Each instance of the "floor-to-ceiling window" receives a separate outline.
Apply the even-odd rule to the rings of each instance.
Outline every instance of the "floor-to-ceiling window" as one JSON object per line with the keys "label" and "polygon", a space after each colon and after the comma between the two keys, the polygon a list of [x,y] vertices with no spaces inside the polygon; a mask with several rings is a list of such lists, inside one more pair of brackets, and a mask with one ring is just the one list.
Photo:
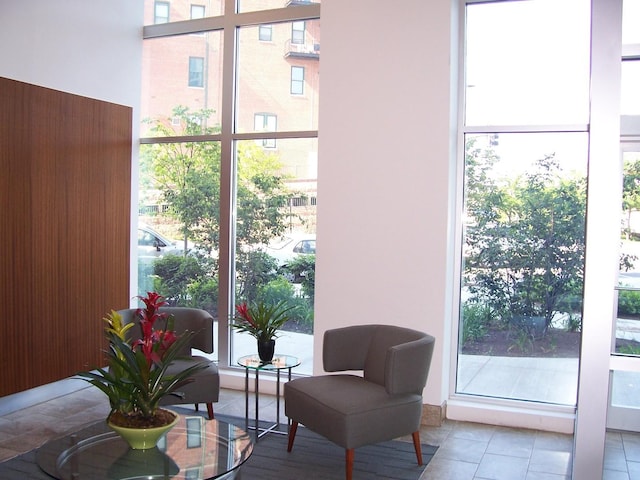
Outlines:
{"label": "floor-to-ceiling window", "polygon": [[640,0],[623,0],[621,85],[621,155],[623,179],[622,187],[621,247],[617,291],[618,300],[614,318],[614,339],[610,348],[613,356],[607,424],[609,428],[639,432],[640,426],[640,333],[640,109]]}
{"label": "floor-to-ceiling window", "polygon": [[256,352],[255,340],[243,333],[230,331],[228,324],[235,305],[241,302],[285,302],[294,307],[290,319],[280,333],[279,346],[287,353],[303,357],[303,368],[311,369],[315,255],[315,226],[317,179],[317,132],[320,47],[319,2],[206,0],[195,4],[186,0],[158,1],[146,0],[144,38],[138,245],[138,289],[140,293],[153,289],[164,295],[172,304],[208,309],[216,319],[216,358],[221,365],[233,365],[239,355]]}
{"label": "floor-to-ceiling window", "polygon": [[463,141],[464,147],[464,187],[461,273],[456,394],[573,406],[576,402],[581,330],[587,184],[589,99],[589,53],[590,3],[585,0],[530,0],[506,2],[467,2],[465,8]]}

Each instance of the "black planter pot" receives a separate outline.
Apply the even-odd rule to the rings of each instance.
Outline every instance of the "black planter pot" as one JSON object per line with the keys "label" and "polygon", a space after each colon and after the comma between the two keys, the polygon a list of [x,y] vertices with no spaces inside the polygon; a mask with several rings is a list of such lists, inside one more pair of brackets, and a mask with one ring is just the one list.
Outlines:
{"label": "black planter pot", "polygon": [[275,338],[270,340],[264,341],[258,340],[257,343],[258,349],[258,353],[260,360],[266,363],[271,361],[273,359],[275,348]]}

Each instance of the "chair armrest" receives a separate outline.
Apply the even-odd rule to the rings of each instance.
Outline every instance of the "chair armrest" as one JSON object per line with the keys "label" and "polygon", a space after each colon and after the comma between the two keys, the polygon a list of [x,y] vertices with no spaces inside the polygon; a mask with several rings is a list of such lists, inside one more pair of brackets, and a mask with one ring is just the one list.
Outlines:
{"label": "chair armrest", "polygon": [[422,338],[398,345],[389,348],[386,355],[385,372],[385,388],[389,394],[417,393],[421,394],[426,384],[435,342],[435,338],[427,334]]}
{"label": "chair armrest", "polygon": [[375,331],[375,326],[369,325],[358,325],[328,330],[324,333],[323,342],[323,367],[326,372],[330,372],[354,370],[363,370],[369,347],[372,338]]}

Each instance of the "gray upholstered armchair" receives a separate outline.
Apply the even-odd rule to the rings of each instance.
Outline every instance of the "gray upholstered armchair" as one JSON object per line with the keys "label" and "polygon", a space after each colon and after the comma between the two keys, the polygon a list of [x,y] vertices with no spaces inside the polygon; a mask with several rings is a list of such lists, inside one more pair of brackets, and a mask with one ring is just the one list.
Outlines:
{"label": "gray upholstered armchair", "polygon": [[[200,403],[206,404],[209,418],[214,418],[213,403],[218,401],[220,386],[218,367],[215,363],[202,356],[192,355],[191,349],[194,348],[206,353],[214,353],[214,339],[213,335],[214,321],[210,314],[204,310],[193,308],[171,307],[164,307],[159,310],[168,313],[174,317],[174,329],[178,335],[186,331],[194,332],[188,349],[181,353],[182,357],[174,362],[168,370],[170,372],[183,370],[194,363],[209,362],[208,367],[194,374],[193,381],[181,387],[179,391],[167,396],[160,403],[164,405],[183,404],[194,404],[197,411]],[[135,315],[136,309],[128,309],[119,311],[123,318],[124,323],[137,322]],[[133,339],[137,339],[142,335],[139,326],[129,330]]]}
{"label": "gray upholstered armchair", "polygon": [[363,371],[363,376],[347,373],[300,378],[284,384],[285,412],[292,422],[289,432],[288,451],[292,449],[298,424],[302,424],[346,449],[346,479],[351,480],[353,473],[354,449],[364,445],[390,440],[405,435],[412,435],[418,463],[422,465],[422,457],[419,433],[422,410],[422,392],[426,383],[435,341],[434,337],[418,331],[390,325],[358,325],[326,331],[323,340],[323,365],[326,372],[351,371]]}

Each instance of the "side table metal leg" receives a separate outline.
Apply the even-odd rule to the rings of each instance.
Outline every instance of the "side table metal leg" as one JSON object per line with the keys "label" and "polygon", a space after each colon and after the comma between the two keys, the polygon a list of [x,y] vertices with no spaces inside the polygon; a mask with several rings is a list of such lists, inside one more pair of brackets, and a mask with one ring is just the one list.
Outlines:
{"label": "side table metal leg", "polygon": [[248,431],[249,423],[249,393],[248,389],[249,377],[249,368],[245,368],[245,431],[249,432]]}
{"label": "side table metal leg", "polygon": [[256,439],[256,443],[258,440],[260,435],[259,422],[259,416],[258,412],[259,408],[259,369],[255,369],[255,419]]}
{"label": "side table metal leg", "polygon": [[277,374],[276,372],[277,377],[276,392],[276,410],[277,408],[276,415],[276,429],[280,430],[279,429],[280,421],[280,369],[277,369]]}
{"label": "side table metal leg", "polygon": [[[288,381],[290,382],[292,378],[292,367],[289,367],[288,370]],[[290,427],[291,423],[290,417],[289,419],[287,416],[287,426]]]}

